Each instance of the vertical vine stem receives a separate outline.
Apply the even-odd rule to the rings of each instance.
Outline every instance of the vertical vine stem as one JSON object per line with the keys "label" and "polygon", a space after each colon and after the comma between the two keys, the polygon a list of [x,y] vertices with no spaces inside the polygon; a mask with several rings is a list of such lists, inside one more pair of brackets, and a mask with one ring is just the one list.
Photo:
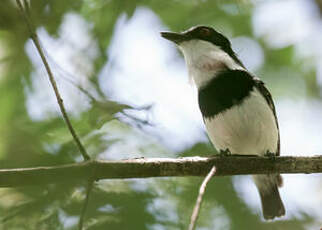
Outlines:
{"label": "vertical vine stem", "polygon": [[188,230],[194,230],[196,225],[197,220],[198,218],[201,205],[204,193],[205,193],[205,190],[208,183],[212,177],[216,172],[216,168],[214,165],[203,181],[200,187],[199,192],[196,203],[194,207],[193,212],[191,217],[189,226]]}
{"label": "vertical vine stem", "polygon": [[85,201],[82,208],[81,214],[79,220],[78,226],[78,230],[82,230],[86,212],[89,201],[90,195],[94,185],[94,180],[91,179],[91,177],[88,181],[88,183],[86,189],[86,194]]}
{"label": "vertical vine stem", "polygon": [[47,60],[45,56],[38,37],[35,31],[31,21],[25,9],[25,7],[28,11],[30,10],[28,5],[23,6],[21,0],[16,0],[16,2],[21,13],[28,27],[28,29],[30,33],[31,38],[40,56],[43,63],[48,74],[49,79],[55,94],[58,104],[64,120],[73,138],[85,161],[89,160],[90,158],[81,142],[72,125],[69,118],[64,105],[62,97],[61,97],[54,77],[50,67]]}

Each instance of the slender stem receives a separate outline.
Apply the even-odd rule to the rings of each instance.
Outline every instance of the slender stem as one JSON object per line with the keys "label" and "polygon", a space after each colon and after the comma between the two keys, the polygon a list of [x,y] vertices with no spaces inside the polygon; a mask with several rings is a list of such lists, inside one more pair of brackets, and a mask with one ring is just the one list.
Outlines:
{"label": "slender stem", "polygon": [[28,0],[23,0],[24,8],[25,9],[28,16],[30,16],[30,6],[28,2]]}
{"label": "slender stem", "polygon": [[[18,6],[24,18],[29,30],[31,38],[34,44],[35,45],[44,65],[48,74],[49,79],[54,91],[59,107],[65,122],[79,149],[85,161],[90,159],[90,158],[81,142],[72,125],[69,118],[64,105],[63,100],[60,95],[56,82],[50,67],[45,56],[38,37],[35,31],[31,21],[26,12],[20,0],[16,0]],[[29,8],[28,4],[27,4],[26,8]]]}
{"label": "slender stem", "polygon": [[[81,214],[79,219],[78,228],[80,230],[82,230],[86,212],[88,206],[90,195],[94,185],[96,172],[97,167],[91,167],[90,173],[91,172],[87,182],[86,192],[86,196],[82,209]],[[87,161],[86,163],[90,162],[91,161]]]}
{"label": "slender stem", "polygon": [[79,221],[78,225],[78,229],[81,230],[83,229],[83,224],[85,217],[86,211],[88,206],[90,194],[93,188],[94,180],[91,179],[91,177],[88,181],[88,183],[86,189],[86,197],[83,205],[82,210]]}
{"label": "slender stem", "polygon": [[213,166],[210,171],[205,178],[202,183],[200,187],[198,196],[193,211],[190,221],[190,224],[188,230],[194,230],[196,225],[197,220],[198,218],[201,205],[205,191],[207,185],[210,180],[215,173],[216,172],[216,168],[217,167]]}

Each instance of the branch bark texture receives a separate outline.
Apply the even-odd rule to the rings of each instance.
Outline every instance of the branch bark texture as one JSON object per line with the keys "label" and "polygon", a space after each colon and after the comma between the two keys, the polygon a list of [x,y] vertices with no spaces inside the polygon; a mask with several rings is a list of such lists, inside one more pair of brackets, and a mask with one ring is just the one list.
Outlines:
{"label": "branch bark texture", "polygon": [[174,159],[172,158],[146,158],[111,161],[94,161],[92,160],[84,162],[58,166],[29,168],[5,169],[0,169],[0,187],[13,187],[31,185],[46,184],[64,182],[80,182],[88,180],[91,176],[95,180],[105,179],[130,178],[165,177],[198,176],[206,176],[213,166],[217,167],[215,176],[223,176],[253,174],[286,173],[322,173],[322,156],[304,157],[291,157],[287,156],[271,158],[270,157],[244,156],[213,156],[211,157],[186,157]]}

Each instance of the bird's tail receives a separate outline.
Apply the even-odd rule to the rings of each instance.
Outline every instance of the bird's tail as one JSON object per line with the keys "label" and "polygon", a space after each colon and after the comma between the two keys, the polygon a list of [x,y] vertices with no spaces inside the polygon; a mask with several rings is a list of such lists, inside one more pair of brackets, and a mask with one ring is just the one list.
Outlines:
{"label": "bird's tail", "polygon": [[255,183],[260,195],[261,203],[262,205],[263,215],[266,220],[273,219],[276,217],[279,217],[285,215],[285,209],[279,193],[278,188],[282,186],[282,177],[279,175],[255,175],[254,178]]}

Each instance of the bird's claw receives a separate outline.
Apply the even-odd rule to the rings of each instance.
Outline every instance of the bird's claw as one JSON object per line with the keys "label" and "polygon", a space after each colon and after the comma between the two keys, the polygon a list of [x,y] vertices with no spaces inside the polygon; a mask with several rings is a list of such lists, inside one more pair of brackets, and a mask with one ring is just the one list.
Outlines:
{"label": "bird's claw", "polygon": [[269,151],[267,151],[264,156],[269,157],[271,159],[275,159],[276,158],[276,154]]}
{"label": "bird's claw", "polygon": [[228,156],[232,155],[229,149],[227,148],[224,150],[220,150],[219,155],[222,156]]}

